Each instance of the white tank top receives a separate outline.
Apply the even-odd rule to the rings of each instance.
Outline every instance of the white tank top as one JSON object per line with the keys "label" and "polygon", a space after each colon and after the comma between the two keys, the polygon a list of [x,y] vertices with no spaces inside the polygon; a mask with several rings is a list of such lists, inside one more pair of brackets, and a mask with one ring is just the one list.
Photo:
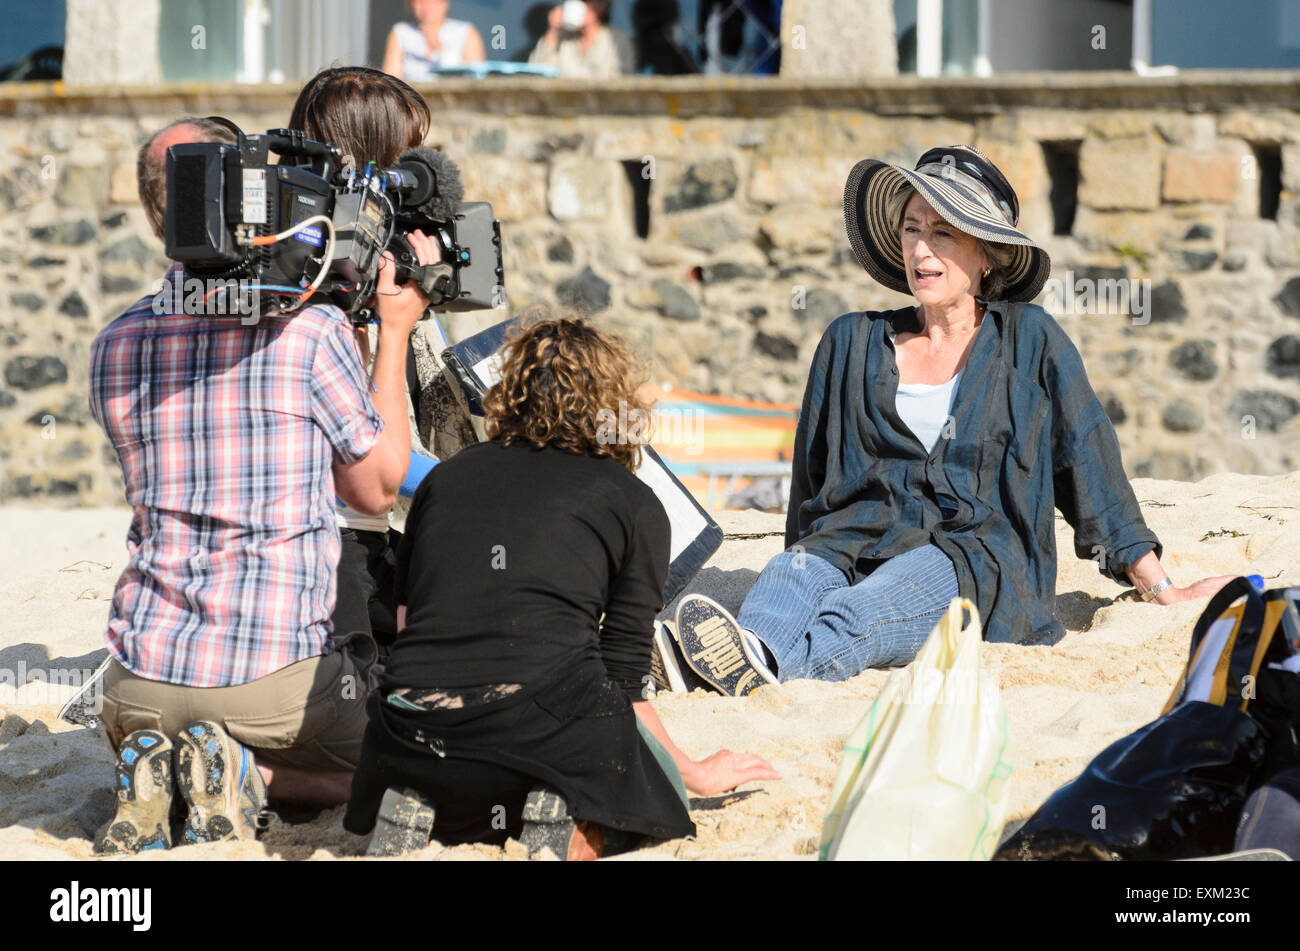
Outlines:
{"label": "white tank top", "polygon": [[952,400],[964,369],[946,382],[939,384],[898,384],[896,399],[896,409],[902,420],[924,446],[928,452],[932,452],[950,417]]}
{"label": "white tank top", "polygon": [[405,21],[397,23],[393,29],[403,53],[403,78],[408,81],[416,81],[435,77],[439,68],[458,67],[464,65],[463,54],[466,39],[471,26],[470,22],[451,19],[445,19],[439,31],[438,36],[441,49],[430,55],[425,37],[417,25]]}

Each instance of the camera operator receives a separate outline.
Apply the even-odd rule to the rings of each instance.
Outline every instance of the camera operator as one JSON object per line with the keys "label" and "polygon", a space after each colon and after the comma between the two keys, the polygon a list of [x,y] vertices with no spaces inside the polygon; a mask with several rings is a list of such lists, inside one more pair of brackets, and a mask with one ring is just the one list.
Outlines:
{"label": "camera operator", "polygon": [[[292,110],[289,127],[304,131],[311,140],[335,144],[359,172],[372,162],[379,167],[391,167],[405,150],[422,145],[432,120],[425,100],[405,82],[384,72],[364,67],[343,67],[323,70],[302,88]],[[397,634],[393,588],[396,543],[400,536],[390,528],[391,511],[370,517],[343,505],[336,512],[341,538],[337,600],[332,620],[337,635],[372,635],[385,650]],[[369,337],[365,328],[358,328],[357,341],[363,363],[369,361]],[[476,442],[467,422],[463,430],[448,441],[453,452],[458,442]],[[412,410],[411,441],[430,456],[432,447],[423,447],[414,426]],[[415,363],[414,352],[406,355],[410,364]]]}
{"label": "camera operator", "polygon": [[[395,286],[393,260],[387,256],[378,276],[376,308],[380,322],[372,383],[366,378],[349,320],[335,305],[315,302],[288,317],[265,316],[255,326],[176,308],[172,294],[144,297],[95,337],[90,360],[90,409],[118,454],[133,515],[127,538],[129,561],[115,588],[106,634],[112,660],[104,675],[102,724],[116,752],[117,813],[95,840],[100,853],[170,847],[172,795],[179,791],[188,810],[183,838],[191,842],[255,837],[269,800],[331,806],[346,801],[366,722],[367,661],[330,634],[339,540],[333,514],[334,494],[365,516],[388,512],[408,467],[410,444],[404,385],[408,340],[428,301],[414,285]],[[156,232],[166,202],[156,161],[171,143],[160,135],[141,152],[141,196]],[[417,230],[409,238],[421,265],[438,260],[437,245]],[[166,280],[185,282],[183,268],[174,263]],[[357,129],[362,136],[384,121],[378,116]]]}

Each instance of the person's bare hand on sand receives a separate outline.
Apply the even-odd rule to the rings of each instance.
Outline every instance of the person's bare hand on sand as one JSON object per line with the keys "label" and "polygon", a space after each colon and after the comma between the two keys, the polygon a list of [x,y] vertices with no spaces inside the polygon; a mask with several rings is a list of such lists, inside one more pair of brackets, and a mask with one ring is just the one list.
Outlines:
{"label": "person's bare hand on sand", "polygon": [[1204,578],[1184,587],[1170,587],[1156,595],[1155,602],[1167,605],[1181,601],[1201,599],[1211,597],[1237,576],[1233,575],[1223,575]]}
{"label": "person's bare hand on sand", "polygon": [[779,780],[783,777],[762,758],[752,754],[736,753],[726,750],[721,750],[703,759],[693,762],[690,767],[682,769],[683,780],[688,790],[695,795],[706,796],[729,792],[747,782],[763,780]]}

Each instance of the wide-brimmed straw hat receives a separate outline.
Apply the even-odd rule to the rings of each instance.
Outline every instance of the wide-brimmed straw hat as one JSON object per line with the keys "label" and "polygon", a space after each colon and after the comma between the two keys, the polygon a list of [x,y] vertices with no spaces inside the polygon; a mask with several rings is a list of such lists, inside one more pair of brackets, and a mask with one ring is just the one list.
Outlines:
{"label": "wide-brimmed straw hat", "polygon": [[896,291],[910,294],[898,227],[885,216],[889,201],[900,189],[910,185],[943,218],[959,230],[989,242],[1009,246],[1014,252],[999,298],[1010,301],[1031,301],[1041,290],[1050,272],[1050,256],[1016,227],[1020,206],[1014,190],[1000,171],[981,152],[967,145],[931,149],[922,155],[913,171],[875,159],[859,161],[849,173],[844,195],[844,212],[848,238],[857,260],[875,280]]}

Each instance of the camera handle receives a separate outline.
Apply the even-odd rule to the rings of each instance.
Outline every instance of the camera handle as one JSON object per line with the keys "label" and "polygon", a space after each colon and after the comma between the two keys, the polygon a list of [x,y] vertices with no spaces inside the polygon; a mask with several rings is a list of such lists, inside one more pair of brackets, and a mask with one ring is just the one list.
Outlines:
{"label": "camera handle", "polygon": [[410,280],[414,281],[434,306],[442,304],[452,296],[455,271],[452,266],[442,262],[426,265],[411,265],[399,263],[396,268],[394,278],[396,284],[401,285]]}
{"label": "camera handle", "polygon": [[400,285],[413,280],[429,300],[431,305],[438,306],[457,296],[456,273],[452,265],[441,260],[427,265],[421,265],[415,252],[403,234],[397,233],[389,243],[389,250],[393,253],[395,262],[394,283]]}

